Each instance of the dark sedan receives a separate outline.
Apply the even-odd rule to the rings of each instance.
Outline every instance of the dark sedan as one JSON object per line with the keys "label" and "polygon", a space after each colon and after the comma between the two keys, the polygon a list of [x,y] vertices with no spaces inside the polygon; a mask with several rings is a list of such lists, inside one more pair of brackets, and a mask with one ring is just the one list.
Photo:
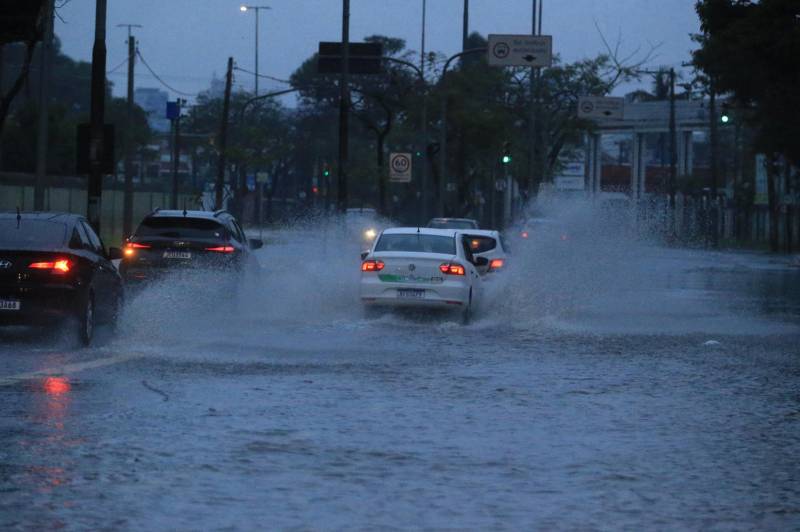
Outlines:
{"label": "dark sedan", "polygon": [[123,300],[122,280],[111,260],[121,257],[121,250],[113,248],[107,253],[101,240],[84,218],[71,214],[40,212],[7,213],[0,213],[0,325],[21,325],[50,324],[69,318],[76,323],[80,340],[87,345],[91,343],[96,323],[115,323]]}

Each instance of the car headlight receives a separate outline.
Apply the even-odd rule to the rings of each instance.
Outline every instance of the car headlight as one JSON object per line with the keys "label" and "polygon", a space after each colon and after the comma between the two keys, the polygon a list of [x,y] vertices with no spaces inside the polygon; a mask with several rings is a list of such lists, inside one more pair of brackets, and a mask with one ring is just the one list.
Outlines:
{"label": "car headlight", "polygon": [[377,233],[375,229],[370,228],[364,231],[364,238],[368,240],[372,240],[376,237]]}

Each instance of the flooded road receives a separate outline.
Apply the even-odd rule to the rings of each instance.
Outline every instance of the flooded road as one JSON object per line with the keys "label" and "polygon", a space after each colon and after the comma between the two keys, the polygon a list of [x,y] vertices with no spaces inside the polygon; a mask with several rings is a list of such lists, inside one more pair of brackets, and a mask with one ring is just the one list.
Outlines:
{"label": "flooded road", "polygon": [[238,294],[207,289],[214,280],[173,279],[130,300],[119,334],[90,349],[75,349],[68,338],[21,331],[3,332],[0,354],[0,528],[227,529],[295,528],[328,529],[447,528],[470,529],[792,529],[800,526],[800,276],[787,262],[760,255],[663,248],[648,244],[516,242],[508,272],[491,280],[490,299],[469,327],[445,315],[362,317],[357,295],[359,245],[344,237],[310,230],[274,232],[260,257],[264,275]]}

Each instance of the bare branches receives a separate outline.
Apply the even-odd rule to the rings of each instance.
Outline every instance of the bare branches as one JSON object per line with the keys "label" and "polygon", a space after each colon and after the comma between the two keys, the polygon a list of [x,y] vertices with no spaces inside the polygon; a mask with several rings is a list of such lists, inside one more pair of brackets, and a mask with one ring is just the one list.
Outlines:
{"label": "bare branches", "polygon": [[603,72],[603,76],[607,81],[607,91],[609,92],[617,85],[622,82],[638,79],[641,75],[640,71],[644,65],[657,57],[656,53],[663,43],[654,43],[648,42],[649,49],[642,55],[641,52],[641,46],[636,47],[633,51],[624,56],[621,56],[622,40],[621,29],[618,33],[617,38],[613,46],[609,42],[601,30],[597,21],[595,19],[594,24],[606,50],[609,63],[609,67]]}

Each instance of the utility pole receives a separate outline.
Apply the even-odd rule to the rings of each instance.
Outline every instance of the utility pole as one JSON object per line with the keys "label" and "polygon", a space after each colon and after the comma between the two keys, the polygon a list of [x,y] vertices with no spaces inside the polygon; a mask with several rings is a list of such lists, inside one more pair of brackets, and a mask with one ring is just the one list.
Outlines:
{"label": "utility pole", "polygon": [[107,0],[96,0],[95,37],[93,44],[90,107],[90,129],[89,160],[90,170],[87,191],[87,219],[96,232],[100,233],[100,211],[101,205],[104,150],[108,148],[104,144],[104,114],[106,79],[106,24]]}
{"label": "utility pole", "polygon": [[421,210],[423,222],[427,221],[428,213],[428,173],[427,169],[428,161],[427,113],[427,89],[424,76],[425,68],[425,50],[426,0],[422,0],[422,17],[421,40],[420,65],[420,76],[422,95],[421,125],[422,145],[421,155],[422,157],[421,182],[421,198],[422,208]]}
{"label": "utility pole", "polygon": [[34,210],[40,211],[44,210],[44,192],[47,168],[48,112],[48,94],[50,63],[53,39],[53,27],[54,5],[53,0],[46,0],[43,4],[43,38],[40,44],[39,102],[36,154],[36,168],[34,190]]}
{"label": "utility pole", "polygon": [[463,16],[462,39],[462,52],[467,50],[468,43],[469,19],[469,0],[464,0]]}
{"label": "utility pole", "polygon": [[717,227],[717,215],[716,202],[718,182],[718,153],[719,149],[717,109],[716,106],[716,90],[714,78],[712,76],[709,83],[710,97],[709,113],[710,125],[710,163],[709,190],[707,210],[708,239],[714,247],[716,247],[718,234]]}
{"label": "utility pole", "polygon": [[177,115],[174,121],[174,135],[172,184],[171,205],[171,209],[178,209],[178,191],[179,187],[178,178],[180,159],[180,132],[181,114],[182,106],[185,102],[185,100],[178,98],[177,101]]}
{"label": "utility pole", "polygon": [[669,125],[670,167],[669,198],[669,205],[673,220],[671,220],[674,225],[675,203],[675,199],[677,187],[677,138],[676,115],[675,74],[674,68],[670,68],[669,75],[670,84],[669,91]]}
{"label": "utility pole", "polygon": [[338,176],[337,205],[338,211],[342,213],[346,212],[348,195],[347,184],[348,142],[349,84],[349,32],[350,0],[343,0],[342,29],[342,69],[340,79],[340,91],[338,165],[337,172]]}
{"label": "utility pole", "polygon": [[222,209],[223,205],[223,197],[225,182],[226,152],[227,142],[227,129],[230,106],[230,99],[232,83],[233,58],[229,56],[226,75],[226,83],[223,104],[223,115],[220,129],[219,154],[215,195],[215,209]]}
{"label": "utility pole", "polygon": [[[536,157],[536,142],[535,138],[536,124],[536,116],[537,112],[536,105],[535,81],[537,72],[535,67],[531,67],[530,72],[530,96],[529,119],[529,142],[528,175],[526,180],[527,184],[525,188],[529,191],[532,185],[534,186],[538,184],[538,180],[533,179],[536,167],[535,161]],[[537,35],[537,0],[532,0],[532,35]]]}
{"label": "utility pole", "polygon": [[[133,119],[134,70],[136,49],[136,40],[132,33],[132,27],[141,28],[141,25],[133,24],[118,24],[117,27],[128,27],[128,63],[127,96],[126,125],[124,133],[125,158],[124,163],[125,176],[124,187],[123,216],[123,240],[132,234],[133,202],[133,141],[132,137]],[[141,178],[143,172],[140,165],[139,173]]]}

